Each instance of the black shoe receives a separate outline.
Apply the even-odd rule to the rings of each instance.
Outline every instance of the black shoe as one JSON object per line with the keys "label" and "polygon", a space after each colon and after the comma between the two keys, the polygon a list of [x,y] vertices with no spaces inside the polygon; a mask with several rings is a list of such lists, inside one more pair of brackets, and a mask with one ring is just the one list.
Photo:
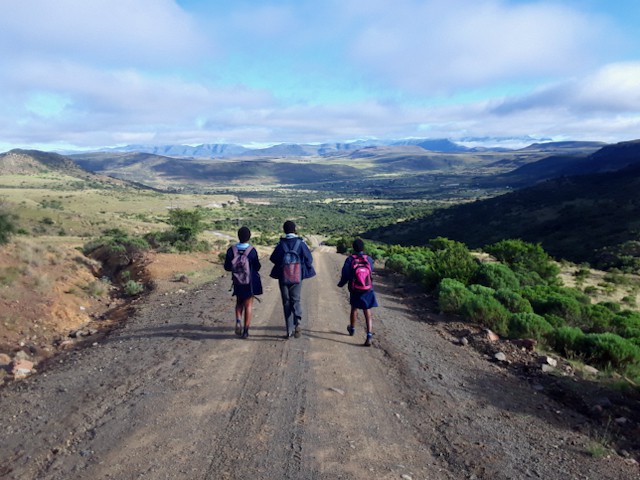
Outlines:
{"label": "black shoe", "polygon": [[242,333],[241,338],[245,339],[249,337],[249,332],[248,328],[244,328],[243,332]]}
{"label": "black shoe", "polygon": [[300,338],[301,334],[301,329],[299,325],[296,325],[294,331],[294,337],[296,338]]}
{"label": "black shoe", "polygon": [[372,340],[373,334],[368,333],[366,339],[364,343],[364,346],[369,347],[372,345]]}
{"label": "black shoe", "polygon": [[238,336],[242,336],[243,330],[240,322],[236,322],[235,330],[235,334]]}
{"label": "black shoe", "polygon": [[349,336],[353,336],[355,333],[355,327],[349,325],[348,324],[347,329]]}

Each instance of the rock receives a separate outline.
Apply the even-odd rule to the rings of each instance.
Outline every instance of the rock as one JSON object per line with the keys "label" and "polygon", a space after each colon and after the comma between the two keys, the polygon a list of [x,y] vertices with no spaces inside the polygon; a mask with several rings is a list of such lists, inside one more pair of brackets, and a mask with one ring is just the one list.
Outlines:
{"label": "rock", "polygon": [[61,342],[60,342],[58,346],[61,349],[65,349],[73,347],[76,344],[71,340],[65,340]]}
{"label": "rock", "polygon": [[329,388],[329,390],[330,390],[337,393],[341,395],[343,395],[346,393],[342,390],[334,387]]}
{"label": "rock", "polygon": [[541,367],[542,372],[545,373],[549,373],[555,370],[555,367],[551,366],[553,365],[543,364]]}
{"label": "rock", "polygon": [[548,356],[542,356],[538,358],[539,363],[545,365],[551,366],[552,367],[556,367],[558,363],[556,359]]}
{"label": "rock", "polygon": [[537,345],[537,341],[534,339],[515,339],[510,341],[518,347],[528,351],[532,351],[534,350],[536,345]]}
{"label": "rock", "polygon": [[505,362],[507,359],[505,353],[501,352],[497,352],[493,357],[496,361],[503,362]]}
{"label": "rock", "polygon": [[15,354],[14,359],[17,360],[29,360],[30,356],[25,351],[21,350],[20,350]]}
{"label": "rock", "polygon": [[181,275],[178,279],[178,282],[189,284],[190,282],[190,281],[189,277],[185,275]]}
{"label": "rock", "polygon": [[495,342],[499,340],[499,336],[495,333],[489,329],[485,329],[486,338],[490,341],[493,342]]}
{"label": "rock", "polygon": [[15,360],[12,365],[11,369],[11,373],[16,379],[21,378],[25,378],[32,373],[34,364],[28,360]]}
{"label": "rock", "polygon": [[465,337],[462,337],[458,339],[458,341],[459,345],[466,346],[469,344],[469,340]]}
{"label": "rock", "polygon": [[588,365],[584,365],[583,367],[583,371],[588,374],[597,375],[599,372],[599,370],[594,367]]}
{"label": "rock", "polygon": [[628,419],[625,417],[620,417],[615,419],[615,423],[619,425],[625,425],[628,423]]}
{"label": "rock", "polygon": [[11,364],[11,358],[9,355],[2,353],[0,353],[0,368],[7,367]]}

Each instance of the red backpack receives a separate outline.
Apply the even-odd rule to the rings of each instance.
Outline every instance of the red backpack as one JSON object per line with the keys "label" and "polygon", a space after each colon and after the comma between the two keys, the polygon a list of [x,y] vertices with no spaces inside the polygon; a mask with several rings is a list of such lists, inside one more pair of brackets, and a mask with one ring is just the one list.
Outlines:
{"label": "red backpack", "polygon": [[281,242],[284,252],[282,268],[283,268],[282,275],[282,280],[285,285],[293,285],[301,283],[302,279],[301,262],[300,253],[299,253],[301,241],[299,238],[290,249],[287,242]]}
{"label": "red backpack", "polygon": [[355,254],[351,256],[352,260],[351,266],[352,272],[350,283],[351,290],[358,292],[364,292],[372,289],[372,271],[367,255],[359,255]]}

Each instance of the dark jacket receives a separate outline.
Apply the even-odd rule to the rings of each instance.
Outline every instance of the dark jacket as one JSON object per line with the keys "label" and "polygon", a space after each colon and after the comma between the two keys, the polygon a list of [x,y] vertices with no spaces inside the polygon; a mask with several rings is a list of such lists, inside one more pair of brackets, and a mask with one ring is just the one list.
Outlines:
{"label": "dark jacket", "polygon": [[[261,268],[261,264],[259,260],[258,253],[254,247],[249,253],[249,257],[248,257],[251,273],[251,283],[248,285],[233,285],[233,294],[241,298],[246,298],[255,295],[260,295],[263,293],[263,289],[259,272]],[[231,246],[227,251],[224,264],[224,269],[227,271],[232,271],[233,250]],[[239,249],[239,251],[245,251]]]}
{"label": "dark jacket", "polygon": [[270,257],[270,261],[274,264],[270,274],[272,278],[280,279],[282,275],[283,262],[285,251],[283,246],[283,242],[286,243],[289,248],[293,247],[297,240],[300,240],[299,254],[301,261],[301,271],[303,280],[308,278],[315,277],[316,273],[313,266],[313,257],[308,247],[304,242],[301,237],[290,237],[292,238],[282,237]]}

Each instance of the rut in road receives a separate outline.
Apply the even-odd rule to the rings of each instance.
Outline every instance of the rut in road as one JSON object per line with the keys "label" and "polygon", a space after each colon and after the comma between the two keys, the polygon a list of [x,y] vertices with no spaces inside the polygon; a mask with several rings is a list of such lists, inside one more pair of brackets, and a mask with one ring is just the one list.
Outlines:
{"label": "rut in road", "polygon": [[285,330],[277,283],[263,275],[265,294],[254,305],[255,314],[250,338],[242,341],[233,334],[233,305],[226,277],[186,294],[151,295],[124,327],[102,340],[98,346],[61,355],[46,371],[22,383],[9,385],[1,391],[0,477],[9,479],[138,478],[165,479],[404,479],[638,478],[638,470],[617,457],[596,460],[583,454],[588,438],[576,428],[585,422],[578,414],[558,418],[559,407],[472,350],[462,350],[425,321],[429,312],[415,312],[386,278],[374,277],[381,307],[374,311],[375,346],[364,348],[364,320],[360,318],[354,338],[346,333],[349,309],[347,292],[336,287],[343,257],[324,246],[313,251],[318,276],[303,284],[303,338],[284,340]]}

